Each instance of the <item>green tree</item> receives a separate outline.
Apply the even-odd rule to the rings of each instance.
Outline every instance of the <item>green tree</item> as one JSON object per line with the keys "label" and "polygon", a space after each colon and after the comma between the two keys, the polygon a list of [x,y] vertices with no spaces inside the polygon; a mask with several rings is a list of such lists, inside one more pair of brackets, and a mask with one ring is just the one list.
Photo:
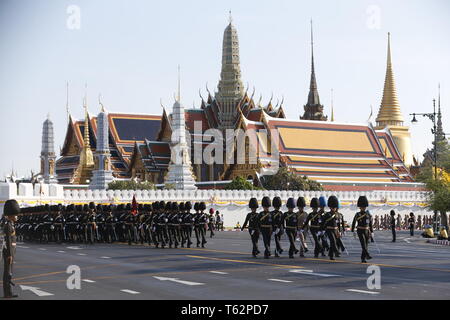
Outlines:
{"label": "green tree", "polygon": [[259,190],[260,188],[253,186],[253,184],[245,179],[244,177],[240,176],[239,176],[235,178],[227,185],[226,185],[224,189],[227,190]]}
{"label": "green tree", "polygon": [[321,184],[314,180],[310,179],[305,176],[301,176],[296,174],[289,171],[287,167],[281,167],[276,174],[263,177],[262,182],[264,188],[268,190],[292,190],[315,191],[319,191],[323,190]]}
{"label": "green tree", "polygon": [[153,183],[147,181],[143,182],[138,182],[131,180],[117,180],[119,181],[114,181],[109,184],[108,187],[109,190],[154,190],[156,189]]}

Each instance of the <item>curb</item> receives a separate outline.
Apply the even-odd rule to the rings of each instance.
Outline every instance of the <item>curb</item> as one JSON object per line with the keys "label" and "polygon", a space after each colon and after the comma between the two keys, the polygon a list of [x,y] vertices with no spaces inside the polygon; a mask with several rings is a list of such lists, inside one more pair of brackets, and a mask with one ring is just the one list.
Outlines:
{"label": "curb", "polygon": [[441,245],[450,246],[450,241],[446,240],[439,240],[433,239],[435,240],[427,240],[427,243],[429,243]]}

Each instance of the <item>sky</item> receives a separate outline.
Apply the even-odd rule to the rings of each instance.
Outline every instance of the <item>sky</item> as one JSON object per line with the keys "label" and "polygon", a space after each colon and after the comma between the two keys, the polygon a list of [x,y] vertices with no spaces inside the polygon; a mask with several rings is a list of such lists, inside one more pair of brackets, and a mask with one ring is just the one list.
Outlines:
{"label": "sky", "polygon": [[387,0],[305,1],[293,0],[223,1],[201,0],[180,1],[116,0],[0,0],[0,179],[13,168],[20,175],[29,175],[30,169],[39,172],[42,125],[49,114],[55,129],[55,148],[58,152],[63,145],[67,126],[66,99],[66,82],[69,81],[69,104],[71,116],[78,119],[83,117],[83,98],[87,84],[88,109],[92,115],[101,111],[97,100],[100,93],[107,111],[161,114],[160,100],[170,111],[177,86],[177,66],[181,65],[181,99],[185,107],[200,106],[199,90],[206,96],[206,83],[211,91],[217,86],[220,75],[223,32],[228,23],[230,10],[239,36],[242,77],[244,85],[256,90],[255,97],[267,103],[273,93],[273,103],[284,98],[284,108],[287,118],[299,119],[307,99],[310,76],[310,20],[313,19],[315,67],[319,93],[326,114],[330,114],[332,89],[335,121],[350,123],[364,123],[368,120],[372,105],[374,122],[381,100],[386,68],[387,32],[391,33],[392,59],[399,100],[406,124],[411,126],[413,154],[419,159],[432,142],[431,120],[420,117],[418,124],[411,125],[411,112],[432,112],[432,100],[437,97],[440,82],[444,131],[450,134],[450,2],[446,0]]}

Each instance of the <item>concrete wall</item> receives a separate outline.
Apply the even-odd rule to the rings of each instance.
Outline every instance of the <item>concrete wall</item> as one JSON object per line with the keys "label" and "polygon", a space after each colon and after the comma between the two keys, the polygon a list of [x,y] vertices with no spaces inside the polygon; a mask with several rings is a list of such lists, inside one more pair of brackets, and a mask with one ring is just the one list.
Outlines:
{"label": "concrete wall", "polygon": [[347,221],[351,221],[356,210],[356,201],[360,195],[365,195],[369,199],[370,205],[369,209],[372,214],[386,214],[392,209],[403,215],[413,211],[417,215],[431,214],[426,205],[427,192],[419,191],[373,191],[369,192],[347,191],[324,191],[320,192],[296,191],[228,190],[140,190],[136,191],[128,190],[64,190],[62,185],[42,185],[36,184],[33,188],[32,184],[14,184],[0,183],[0,213],[3,214],[3,202],[14,197],[23,206],[31,206],[48,203],[53,204],[61,203],[66,204],[74,203],[79,204],[88,203],[92,201],[98,203],[130,203],[134,194],[139,203],[150,203],[154,201],[189,201],[193,202],[202,201],[206,202],[208,207],[220,211],[224,216],[225,227],[234,227],[238,221],[242,225],[248,210],[248,200],[252,197],[256,197],[260,202],[263,196],[273,197],[278,195],[284,203],[290,197],[297,198],[304,195],[308,204],[310,199],[314,197],[335,195],[340,199],[341,205],[340,212],[344,214]]}

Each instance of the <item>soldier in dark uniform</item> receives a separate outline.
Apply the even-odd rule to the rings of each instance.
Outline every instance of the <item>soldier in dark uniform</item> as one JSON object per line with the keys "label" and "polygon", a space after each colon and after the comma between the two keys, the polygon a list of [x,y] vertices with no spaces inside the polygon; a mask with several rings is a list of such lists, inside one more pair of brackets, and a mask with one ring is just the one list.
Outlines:
{"label": "soldier in dark uniform", "polygon": [[368,204],[368,199],[364,196],[360,196],[358,200],[357,205],[360,209],[356,214],[353,220],[351,231],[354,232],[355,226],[357,226],[357,232],[360,242],[362,250],[361,259],[361,263],[366,263],[366,259],[368,260],[373,258],[369,254],[368,249],[368,245],[369,241],[370,233],[373,233],[372,218],[370,214],[367,210]]}
{"label": "soldier in dark uniform", "polygon": [[320,252],[324,256],[323,249],[319,239],[319,234],[321,226],[322,221],[320,212],[318,212],[319,202],[318,198],[311,198],[310,206],[313,210],[307,217],[303,227],[304,231],[309,225],[309,229],[313,238],[315,244],[314,253],[314,257],[317,258]]}
{"label": "soldier in dark uniform", "polygon": [[414,236],[414,231],[416,223],[414,213],[412,213],[411,211],[410,216],[408,219],[408,224],[410,232],[410,236]]}
{"label": "soldier in dark uniform", "polygon": [[[329,248],[330,248],[326,238],[327,235],[324,229],[319,232],[319,238],[322,244],[323,251],[322,252],[322,256],[325,256],[324,251],[327,250],[328,252]],[[327,206],[327,202],[325,197],[324,196],[320,196],[319,199],[319,211],[322,217],[325,213],[325,207]]]}
{"label": "soldier in dark uniform", "polygon": [[129,245],[131,245],[133,241],[136,245],[137,243],[136,230],[136,219],[135,215],[131,212],[132,208],[130,203],[129,202],[126,206],[125,226],[125,233],[128,244]]}
{"label": "soldier in dark uniform", "polygon": [[272,220],[273,224],[274,238],[276,246],[275,253],[275,257],[279,257],[279,254],[282,254],[283,252],[280,241],[282,236],[284,232],[284,222],[283,220],[284,216],[280,209],[282,205],[280,197],[277,196],[273,198],[272,205],[275,208],[272,212]]}
{"label": "soldier in dark uniform", "polygon": [[55,207],[53,206],[46,205],[45,209],[46,209],[45,213],[43,216],[42,221],[41,228],[39,228],[40,232],[40,236],[41,242],[43,242],[47,243],[51,240],[53,231],[52,229],[54,228],[53,223],[53,219],[51,211],[55,211]]}
{"label": "soldier in dark uniform", "polygon": [[164,201],[160,201],[158,204],[158,214],[156,220],[157,225],[156,226],[156,230],[158,237],[158,242],[161,246],[161,249],[165,247],[168,241],[167,236],[167,227],[166,225],[167,221],[167,217],[165,213],[165,205],[166,205]]}
{"label": "soldier in dark uniform", "polygon": [[20,207],[16,200],[8,200],[5,202],[3,215],[6,221],[5,220],[3,227],[4,239],[4,243],[2,251],[3,260],[4,264],[3,279],[3,284],[4,298],[14,298],[18,296],[12,292],[12,286],[14,285],[12,282],[12,273],[15,254],[16,248],[16,233],[14,224],[17,220],[17,216],[20,212]]}
{"label": "soldier in dark uniform", "polygon": [[201,245],[203,249],[206,243],[207,243],[206,238],[206,231],[208,220],[207,214],[204,212],[206,209],[206,205],[204,202],[200,202],[199,207],[199,211],[200,211],[198,219],[198,223],[199,237],[201,237]]}
{"label": "soldier in dark uniform", "polygon": [[299,197],[296,204],[298,208],[297,217],[298,227],[297,229],[298,233],[298,237],[300,241],[300,257],[304,257],[304,253],[308,253],[308,246],[307,246],[305,233],[309,231],[307,230],[309,226],[306,225],[306,230],[304,230],[306,219],[307,221],[308,214],[303,210],[306,206],[305,200],[304,197]]}
{"label": "soldier in dark uniform", "polygon": [[169,217],[169,228],[170,236],[169,249],[173,244],[174,248],[178,248],[179,242],[179,230],[178,230],[180,225],[179,218],[179,208],[178,203],[174,202],[173,202],[170,209],[171,213]]}
{"label": "soldier in dark uniform", "polygon": [[115,228],[116,220],[117,218],[113,215],[112,211],[112,207],[111,205],[107,205],[103,210],[105,214],[105,241],[108,243],[112,243],[116,241],[117,241],[117,237]]}
{"label": "soldier in dark uniform", "polygon": [[265,248],[264,256],[265,260],[269,258],[271,254],[270,251],[270,247],[271,237],[273,229],[273,223],[272,214],[269,210],[271,206],[271,201],[269,197],[265,196],[262,200],[263,211],[259,213],[257,222],[260,228],[260,231],[262,235]]}
{"label": "soldier in dark uniform", "polygon": [[194,220],[195,220],[193,216],[190,212],[190,211],[192,207],[191,202],[186,202],[184,208],[185,208],[185,212],[182,218],[182,229],[183,237],[182,248],[186,242],[187,248],[189,248],[192,244],[191,238]]}
{"label": "soldier in dark uniform", "polygon": [[343,243],[342,238],[342,237],[345,233],[345,223],[343,214],[342,214],[339,212],[340,204],[338,201],[338,207],[336,211],[336,218],[338,229],[338,230],[336,234],[336,245],[338,249],[342,252],[344,252],[346,249]]}
{"label": "soldier in dark uniform", "polygon": [[258,214],[256,211],[259,206],[256,198],[251,198],[249,202],[249,207],[251,210],[251,212],[247,214],[244,224],[242,226],[241,231],[243,231],[247,226],[248,224],[248,228],[252,243],[253,247],[252,252],[253,257],[257,257],[257,256],[260,252],[258,248],[258,243],[260,231],[259,232],[258,218]]}
{"label": "soldier in dark uniform", "polygon": [[65,220],[64,216],[62,212],[63,211],[63,207],[62,205],[58,205],[58,211],[56,216],[54,220],[54,225],[55,231],[54,229],[55,235],[55,241],[58,243],[64,242],[66,241]]}
{"label": "soldier in dark uniform", "polygon": [[331,211],[325,213],[322,218],[322,222],[321,224],[322,230],[324,230],[330,242],[329,255],[330,260],[335,260],[333,256],[339,257],[340,255],[337,246],[338,221],[337,213],[338,205],[339,207],[337,196],[329,196],[327,204]]}
{"label": "soldier in dark uniform", "polygon": [[194,212],[195,210],[194,217],[194,222],[193,220],[194,226],[194,230],[197,242],[197,247],[201,246],[200,245],[200,241],[199,226],[199,219],[200,215],[199,210],[199,204],[197,201],[194,205]]}
{"label": "soldier in dark uniform", "polygon": [[294,254],[296,254],[300,251],[295,247],[295,241],[298,225],[298,214],[293,210],[296,206],[295,200],[293,198],[289,198],[286,205],[288,209],[288,211],[284,213],[283,221],[284,221],[286,229],[286,233],[288,237],[290,243],[289,254],[289,258],[294,258]]}
{"label": "soldier in dark uniform", "polygon": [[93,244],[94,244],[96,237],[96,230],[97,226],[96,225],[95,204],[92,202],[90,202],[88,207],[87,216],[85,222],[85,239],[86,243]]}
{"label": "soldier in dark uniform", "polygon": [[214,210],[212,207],[209,212],[208,221],[208,228],[210,232],[210,237],[211,239],[214,235],[215,223]]}
{"label": "soldier in dark uniform", "polygon": [[392,234],[392,242],[396,242],[396,226],[395,211],[393,210],[390,211],[389,227],[391,228]]}

